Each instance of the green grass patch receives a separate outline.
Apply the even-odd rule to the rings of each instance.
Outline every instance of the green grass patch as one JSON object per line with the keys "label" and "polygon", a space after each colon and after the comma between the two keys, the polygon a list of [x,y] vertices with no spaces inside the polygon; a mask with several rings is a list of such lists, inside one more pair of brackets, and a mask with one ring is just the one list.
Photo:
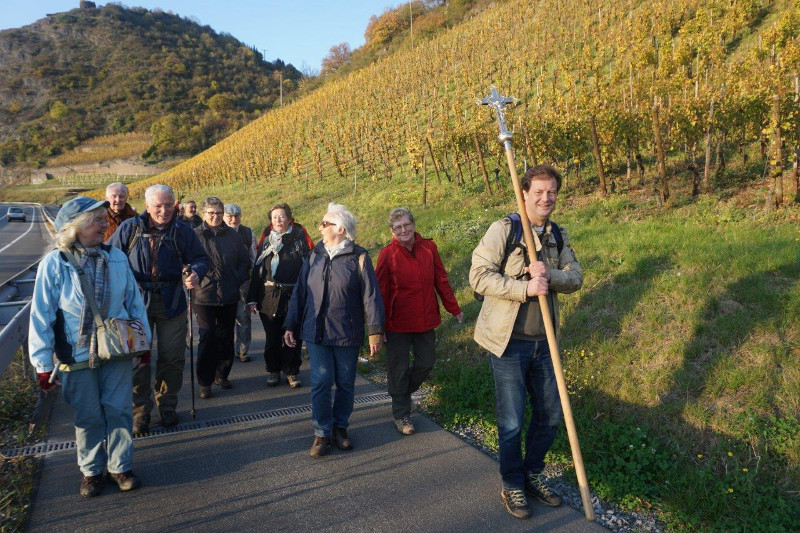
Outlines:
{"label": "green grass patch", "polygon": [[[26,374],[22,359],[21,349],[3,374],[0,383],[0,451],[34,443],[36,436],[28,435],[28,421],[36,403],[38,387]],[[0,531],[21,531],[29,511],[37,460],[30,457],[18,457],[10,458],[0,454]]]}

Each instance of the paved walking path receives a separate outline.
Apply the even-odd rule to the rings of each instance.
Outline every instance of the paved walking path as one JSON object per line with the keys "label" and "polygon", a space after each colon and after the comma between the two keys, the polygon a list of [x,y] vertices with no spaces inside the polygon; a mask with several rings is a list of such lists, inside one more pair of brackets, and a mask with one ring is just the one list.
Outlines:
{"label": "paved walking path", "polygon": [[[100,497],[86,500],[77,495],[81,478],[73,450],[50,454],[42,460],[28,531],[246,531],[296,531],[319,530],[363,531],[553,531],[564,532],[605,531],[601,526],[586,521],[580,512],[564,506],[555,509],[533,503],[533,518],[524,522],[507,515],[499,501],[500,481],[497,463],[421,415],[415,414],[416,435],[403,438],[392,425],[390,406],[378,388],[359,377],[356,384],[357,403],[349,431],[356,449],[350,453],[334,450],[324,459],[312,459],[307,455],[312,440],[308,364],[305,359],[301,373],[303,387],[291,390],[283,381],[278,388],[267,388],[262,355],[263,334],[255,320],[251,363],[235,361],[231,377],[234,388],[225,392],[214,387],[214,398],[197,401],[197,420],[192,423],[188,366],[178,410],[181,422],[176,431],[162,431],[155,411],[152,428],[156,434],[135,440],[134,472],[144,481],[141,489],[124,494],[108,483]],[[59,399],[53,410],[47,438],[51,441],[74,441],[71,409]]]}

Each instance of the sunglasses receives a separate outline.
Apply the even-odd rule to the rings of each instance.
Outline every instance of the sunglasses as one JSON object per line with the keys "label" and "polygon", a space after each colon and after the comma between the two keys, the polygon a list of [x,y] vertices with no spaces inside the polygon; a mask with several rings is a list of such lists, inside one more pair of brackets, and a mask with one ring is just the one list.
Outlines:
{"label": "sunglasses", "polygon": [[326,228],[330,226],[336,226],[339,224],[325,220],[323,220],[320,224],[320,225],[322,228]]}

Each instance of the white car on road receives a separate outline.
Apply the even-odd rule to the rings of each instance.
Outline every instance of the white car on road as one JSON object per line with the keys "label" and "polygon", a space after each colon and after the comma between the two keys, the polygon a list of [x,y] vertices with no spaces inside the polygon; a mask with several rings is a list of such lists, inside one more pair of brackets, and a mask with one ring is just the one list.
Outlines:
{"label": "white car on road", "polygon": [[26,216],[24,211],[22,207],[13,206],[8,208],[7,218],[9,222],[13,220],[18,220],[24,222],[26,221]]}

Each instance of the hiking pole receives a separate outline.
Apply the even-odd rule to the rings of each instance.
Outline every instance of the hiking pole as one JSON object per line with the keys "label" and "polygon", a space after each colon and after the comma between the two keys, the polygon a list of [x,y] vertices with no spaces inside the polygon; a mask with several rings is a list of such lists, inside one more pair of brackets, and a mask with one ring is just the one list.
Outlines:
{"label": "hiking pole", "polygon": [[[565,422],[567,430],[583,506],[586,518],[592,522],[595,518],[591,497],[580,448],[575,424],[572,412],[557,343],[554,326],[547,299],[539,297],[538,299],[545,328]],[[538,262],[537,251],[543,248],[538,236],[531,229],[517,172],[514,154],[511,141],[513,134],[507,129],[504,109],[507,105],[517,103],[516,99],[500,95],[493,85],[489,97],[478,101],[479,104],[490,106],[495,110],[499,131],[498,141],[504,146],[523,230],[524,239],[530,263]]]}
{"label": "hiking pole", "polygon": [[[189,324],[189,340],[190,362],[191,401],[191,416],[193,420],[196,418],[194,378],[195,374],[193,342],[193,289],[188,289],[185,284],[185,278],[183,288],[188,300]],[[188,266],[184,268],[184,272],[191,272]]]}

